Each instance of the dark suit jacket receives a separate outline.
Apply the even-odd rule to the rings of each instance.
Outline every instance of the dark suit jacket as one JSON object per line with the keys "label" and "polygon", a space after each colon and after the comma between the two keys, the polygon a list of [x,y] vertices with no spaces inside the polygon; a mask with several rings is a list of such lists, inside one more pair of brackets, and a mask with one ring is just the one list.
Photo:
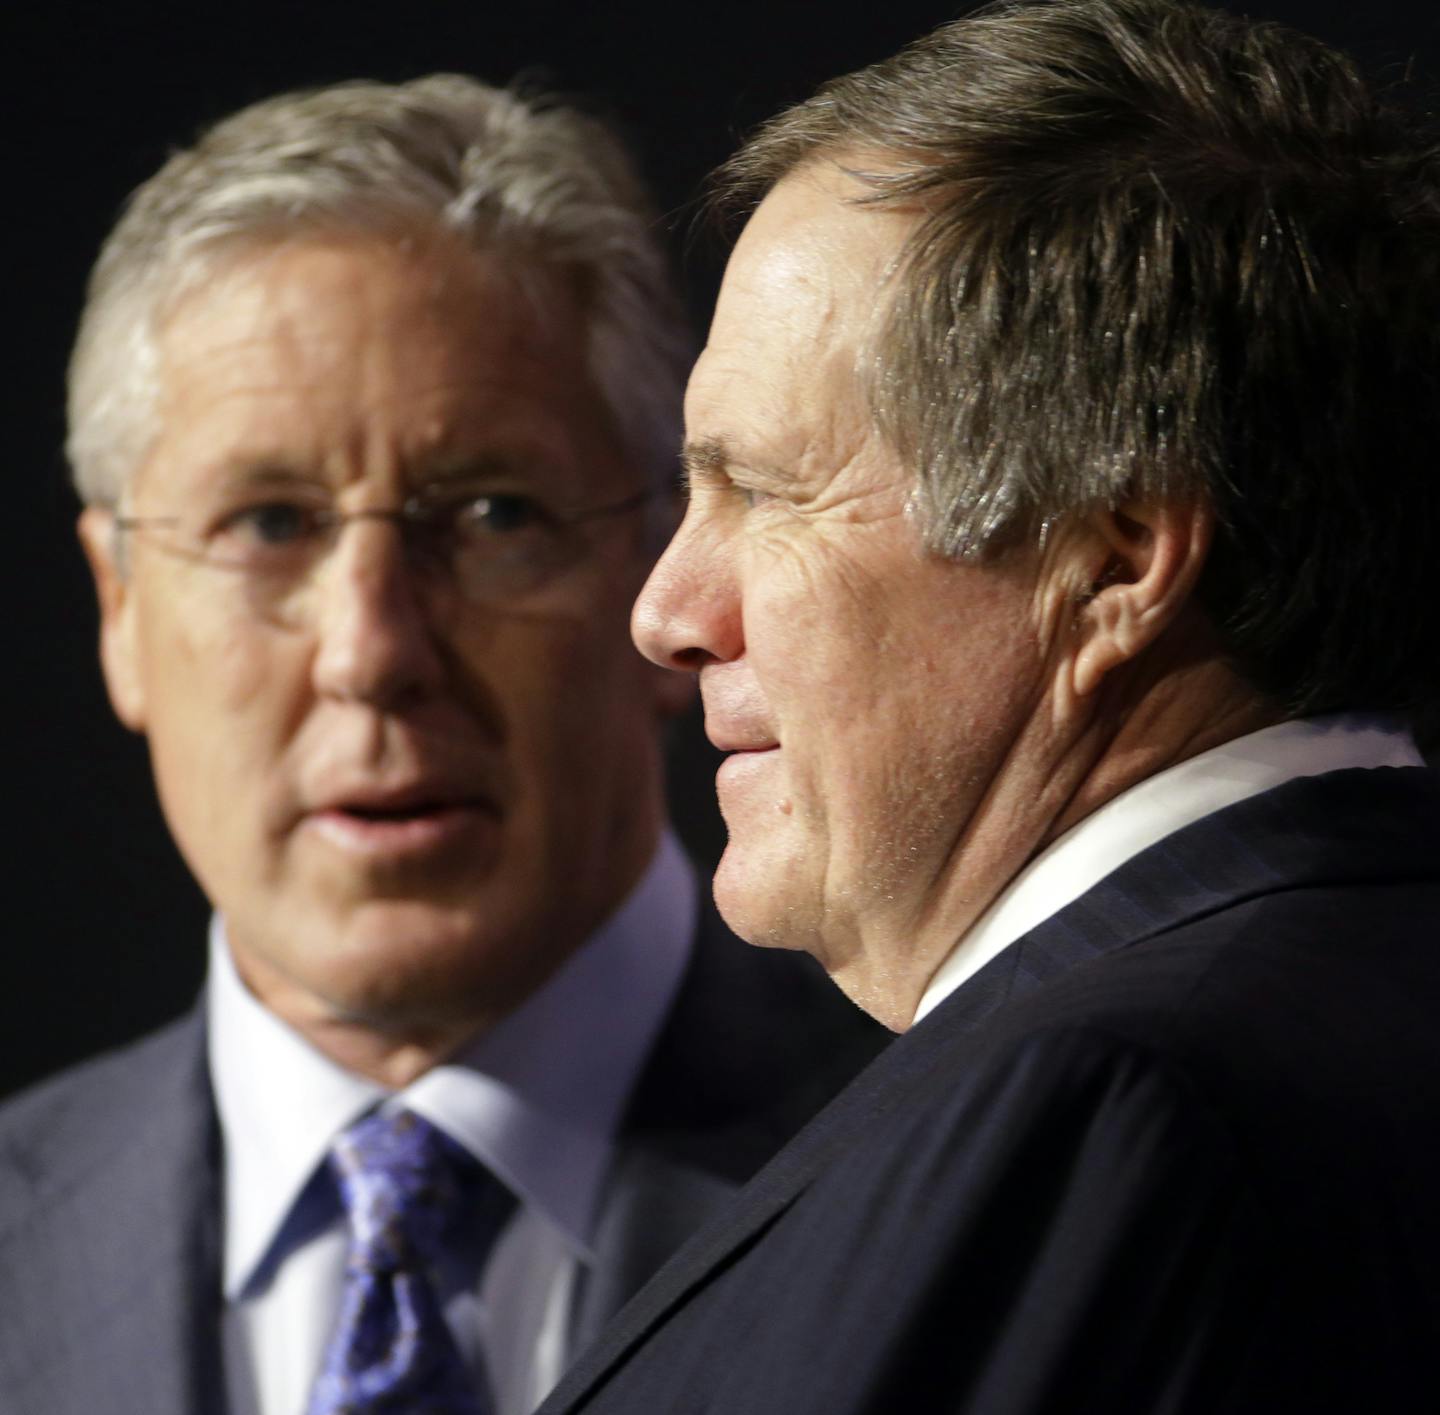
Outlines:
{"label": "dark suit jacket", "polygon": [[[219,1225],[220,1141],[206,1064],[203,1021],[198,1013],[131,1047],[46,1082],[0,1109],[0,1412],[10,1415],[222,1415],[225,1401],[219,1342]],[[840,998],[809,958],[753,950],[730,936],[707,908],[688,973],[631,1100],[599,1211],[595,1265],[573,1311],[577,1341],[596,1329],[690,1233],[869,1059],[889,1035]]]}
{"label": "dark suit jacket", "polygon": [[1148,850],[1001,955],[879,1058],[627,1307],[541,1410],[594,1415],[917,1415],[945,1411],[981,1415],[1420,1411],[1436,1408],[1440,1359],[1440,785],[1427,770],[1372,770],[1297,781],[1196,823]]}

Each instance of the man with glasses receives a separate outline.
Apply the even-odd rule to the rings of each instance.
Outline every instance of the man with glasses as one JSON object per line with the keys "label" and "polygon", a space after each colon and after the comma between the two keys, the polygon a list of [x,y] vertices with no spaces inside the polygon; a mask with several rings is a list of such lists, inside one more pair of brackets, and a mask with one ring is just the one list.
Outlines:
{"label": "man with glasses", "polygon": [[666,529],[685,345],[645,204],[625,156],[592,120],[447,75],[396,87],[360,83],[261,103],[218,126],[138,191],[98,260],[72,364],[69,453],[85,503],[79,531],[99,589],[103,673],[118,717],[147,738],[167,822],[215,908],[208,993],[193,1018],[13,1102],[0,1119],[0,1192],[9,1228],[0,1242],[0,1406],[18,1415],[227,1409],[235,1415],[424,1409],[528,1411],[594,1327],[873,1050],[878,1031],[832,995],[809,961],[744,950],[702,911],[690,871],[662,822],[659,728],[687,691],[628,645],[627,613]]}

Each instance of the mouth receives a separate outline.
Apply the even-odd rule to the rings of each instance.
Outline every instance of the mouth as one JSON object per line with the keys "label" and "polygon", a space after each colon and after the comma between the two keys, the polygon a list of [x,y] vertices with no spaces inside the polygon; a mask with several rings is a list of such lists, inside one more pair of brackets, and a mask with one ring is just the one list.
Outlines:
{"label": "mouth", "polygon": [[469,840],[478,832],[495,827],[500,815],[494,803],[480,796],[466,796],[447,791],[416,787],[393,791],[360,793],[316,807],[304,816],[303,826],[331,845],[349,853],[372,858],[396,858],[430,854]]}
{"label": "mouth", "polygon": [[712,746],[722,752],[739,755],[761,753],[778,749],[780,743],[761,727],[747,728],[742,725],[720,724],[706,718],[705,733]]}
{"label": "mouth", "polygon": [[770,779],[768,768],[779,758],[779,743],[772,743],[762,746],[729,748],[716,773],[716,785],[723,802],[728,795],[743,789],[748,782]]}

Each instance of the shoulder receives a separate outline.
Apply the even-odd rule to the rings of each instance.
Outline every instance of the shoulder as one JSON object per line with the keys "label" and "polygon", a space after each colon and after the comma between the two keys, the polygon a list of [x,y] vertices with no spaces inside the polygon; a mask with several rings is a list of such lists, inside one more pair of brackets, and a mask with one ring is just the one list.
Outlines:
{"label": "shoulder", "polygon": [[1425,1140],[1440,1112],[1440,1035],[1433,1022],[1440,1005],[1440,896],[1434,883],[1392,882],[1367,885],[1318,884],[1252,896],[1070,968],[1004,1004],[973,1029],[942,1024],[926,1039],[923,1024],[911,1036],[922,1058],[895,1119],[916,1146],[938,1131],[963,1147],[982,1125],[1004,1117],[1003,1149],[1037,1142],[1100,1162],[1153,1147],[1153,1156],[1206,1154],[1229,1170],[1299,1249],[1307,1233],[1329,1234],[1328,1252],[1356,1263],[1399,1242],[1440,1262],[1440,1227],[1430,1215],[1440,1184],[1440,1157]]}
{"label": "shoulder", "polygon": [[0,1233],[30,1205],[105,1168],[118,1153],[146,1143],[155,1127],[168,1128],[192,1116],[206,1092],[203,1021],[196,1011],[137,1041],[81,1063],[30,1087],[0,1105],[0,1227]]}
{"label": "shoulder", "polygon": [[861,1241],[916,1270],[934,1272],[947,1301],[956,1294],[945,1273],[1013,1271],[1020,1282],[1054,1259],[1046,1290],[1059,1295],[1077,1272],[1086,1283],[1130,1281],[1128,1264],[1163,1258],[1123,1310],[1135,1340],[1152,1313],[1173,1310],[1209,1284],[1224,1300],[1198,1308],[1173,1330],[1202,1331],[1233,1306],[1268,1332],[1265,1366],[1292,1383],[1313,1367],[1346,1393],[1312,1408],[1350,1408],[1376,1370],[1416,1371],[1440,1317],[1439,1153],[1430,1140],[1440,1108],[1440,953],[1435,895],[1418,902],[1407,885],[1376,885],[1367,911],[1350,885],[1289,889],[1246,899],[1077,965],[1006,1001],[969,1028],[938,1011],[899,1041],[881,1066],[904,1079],[851,1124],[826,1197],[867,1216]]}
{"label": "shoulder", "polygon": [[1034,1030],[1079,1028],[1155,1056],[1222,1089],[1228,1077],[1252,1094],[1265,1076],[1282,1086],[1310,1090],[1326,1078],[1346,1078],[1339,1092],[1380,1091],[1412,1067],[1440,1068],[1440,1039],[1431,1022],[1440,1001],[1440,885],[1440,797],[1434,772],[1376,769],[1300,780],[1206,819],[1154,846],[1013,947],[1007,998],[985,1029],[1001,1046]]}
{"label": "shoulder", "polygon": [[997,1037],[1018,1036],[1036,1029],[1079,1028],[1190,1068],[1239,1067],[1252,1079],[1267,1072],[1330,1074],[1341,1068],[1354,1079],[1422,1061],[1440,1061],[1440,1043],[1432,1023],[1440,998],[1440,879],[1317,883],[1264,892],[1233,901],[1073,967],[1018,1000],[997,1016]]}

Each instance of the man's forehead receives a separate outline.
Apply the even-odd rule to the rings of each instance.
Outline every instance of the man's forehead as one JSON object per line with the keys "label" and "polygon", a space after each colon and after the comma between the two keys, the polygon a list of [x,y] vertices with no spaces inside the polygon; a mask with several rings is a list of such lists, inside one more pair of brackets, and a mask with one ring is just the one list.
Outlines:
{"label": "man's forehead", "polygon": [[735,463],[762,474],[768,467],[795,470],[808,458],[857,441],[868,419],[855,377],[877,316],[886,306],[885,280],[914,217],[854,202],[867,189],[834,163],[816,163],[785,177],[760,204],[741,236],[727,270],[707,344],[692,375],[686,403],[686,470],[693,476],[718,473]]}
{"label": "man's forehead", "polygon": [[[742,287],[748,295],[775,308],[802,302],[821,318],[846,317],[873,304],[874,280],[885,278],[914,219],[910,214],[858,203],[868,189],[833,161],[811,163],[782,179],[764,198],[741,233],[726,273],[726,284]],[[869,285],[872,300],[858,299]]]}
{"label": "man's forehead", "polygon": [[533,317],[531,300],[500,259],[441,245],[416,251],[358,238],[302,241],[238,251],[214,281],[177,302],[160,335],[160,433],[152,454],[195,489],[282,474],[346,480],[360,467],[390,460],[411,479],[470,478],[567,484],[581,475],[580,449],[608,445],[607,425],[593,393],[578,339],[561,339]]}
{"label": "man's forehead", "polygon": [[723,402],[731,402],[738,388],[753,402],[786,401],[788,394],[821,378],[849,384],[889,303],[889,280],[915,215],[857,202],[868,190],[851,174],[829,161],[813,163],[783,178],[761,202],[740,237],[726,271],[707,343],[696,368],[687,402],[687,421],[693,432],[703,428],[690,420],[724,388]]}

